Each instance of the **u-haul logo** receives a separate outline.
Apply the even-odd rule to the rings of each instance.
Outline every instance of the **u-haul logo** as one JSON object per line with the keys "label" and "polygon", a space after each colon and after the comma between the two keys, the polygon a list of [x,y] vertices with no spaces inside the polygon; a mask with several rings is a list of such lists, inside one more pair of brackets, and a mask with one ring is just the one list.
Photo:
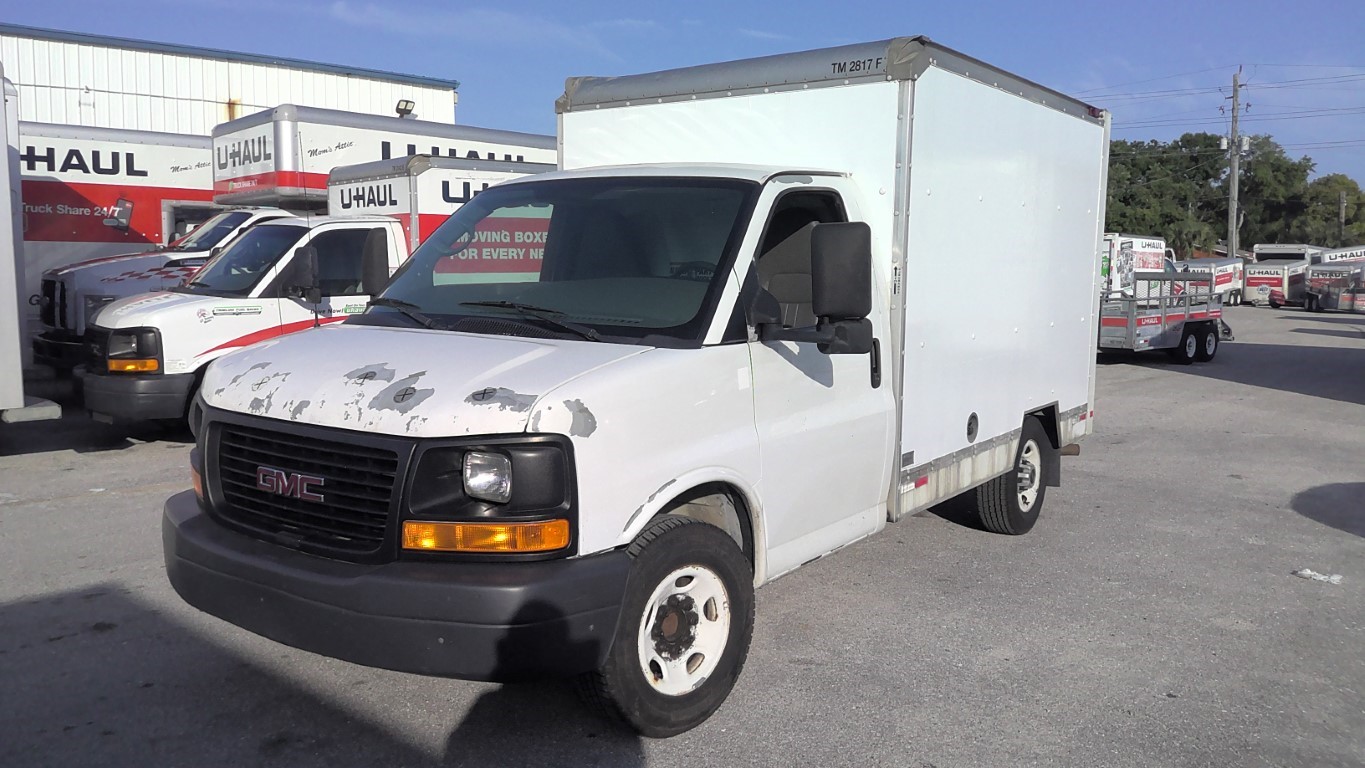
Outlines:
{"label": "u-haul logo", "polygon": [[442,198],[445,202],[450,203],[461,204],[469,202],[475,196],[489,187],[490,183],[484,182],[479,189],[474,189],[470,181],[466,181],[462,182],[462,189],[457,192],[452,187],[452,183],[448,180],[443,180],[441,185],[442,191]]}
{"label": "u-haul logo", "polygon": [[102,150],[91,150],[87,153],[75,148],[69,149],[59,158],[56,147],[49,146],[43,147],[27,144],[19,158],[28,173],[34,173],[41,164],[48,172],[63,174],[77,174],[115,176],[125,174],[130,177],[147,177],[147,171],[137,167],[136,153]]}
{"label": "u-haul logo", "polygon": [[1255,276],[1262,277],[1266,276],[1275,277],[1279,277],[1283,275],[1282,271],[1278,268],[1249,268],[1246,273],[1249,276]]}
{"label": "u-haul logo", "polygon": [[[421,149],[415,144],[407,144],[405,153],[396,156],[410,156],[418,153],[457,158],[491,160],[501,160],[509,162],[525,162],[524,155],[505,153],[499,158],[496,152],[490,151],[480,154],[477,150],[469,149],[462,152],[459,148],[452,146],[443,147],[432,145],[427,153],[425,146]],[[395,157],[393,144],[385,139],[381,144],[381,160],[388,160]]]}
{"label": "u-haul logo", "polygon": [[358,185],[351,187],[343,187],[339,189],[339,204],[342,209],[349,209],[359,207],[375,208],[396,207],[400,204],[396,197],[392,182],[383,184],[374,184]]}
{"label": "u-haul logo", "polygon": [[216,167],[219,170],[228,170],[273,160],[273,149],[271,137],[267,135],[233,140],[214,147]]}

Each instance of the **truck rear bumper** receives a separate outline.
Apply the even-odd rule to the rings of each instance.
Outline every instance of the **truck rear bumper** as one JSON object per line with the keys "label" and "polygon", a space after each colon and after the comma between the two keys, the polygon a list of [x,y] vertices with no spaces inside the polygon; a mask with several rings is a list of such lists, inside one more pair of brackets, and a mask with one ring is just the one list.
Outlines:
{"label": "truck rear bumper", "polygon": [[230,531],[203,512],[191,491],[167,499],[163,521],[163,543],[167,573],[173,587],[190,605],[248,630],[293,647],[363,665],[420,674],[476,680],[501,681],[571,675],[596,669],[604,665],[616,627],[631,559],[620,550],[574,559],[533,562],[394,562],[378,565],[348,563],[309,555]]}
{"label": "truck rear bumper", "polygon": [[195,380],[195,374],[153,375],[119,374],[98,374],[87,370],[81,380],[85,407],[94,414],[118,421],[140,421],[164,419],[179,419],[184,417]]}

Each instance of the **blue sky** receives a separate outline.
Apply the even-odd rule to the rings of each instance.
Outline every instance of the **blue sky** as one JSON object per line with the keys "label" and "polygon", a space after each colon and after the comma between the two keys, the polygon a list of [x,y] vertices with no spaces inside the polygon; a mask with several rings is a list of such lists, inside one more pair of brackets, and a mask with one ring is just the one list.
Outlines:
{"label": "blue sky", "polygon": [[553,104],[566,76],[626,74],[922,33],[948,46],[1114,111],[1116,139],[1169,139],[1189,130],[1226,133],[1225,98],[1238,65],[1242,65],[1249,109],[1243,131],[1271,134],[1294,155],[1311,154],[1322,173],[1344,172],[1365,184],[1365,4],[1356,0],[1238,3],[1158,0],[1131,3],[1059,2],[788,2],[453,2],[378,0],[64,0],[60,3],[13,3],[4,13],[5,22],[293,57],[461,80],[459,123],[545,133],[555,131]]}

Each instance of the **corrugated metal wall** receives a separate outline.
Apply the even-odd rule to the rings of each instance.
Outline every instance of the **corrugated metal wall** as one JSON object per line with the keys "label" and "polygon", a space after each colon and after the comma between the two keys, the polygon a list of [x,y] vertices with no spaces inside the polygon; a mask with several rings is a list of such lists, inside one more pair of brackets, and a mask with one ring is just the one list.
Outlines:
{"label": "corrugated metal wall", "polygon": [[399,99],[414,100],[417,116],[424,120],[455,123],[455,100],[452,90],[343,74],[158,52],[0,35],[0,58],[6,75],[19,88],[20,120],[207,135],[215,124],[286,103],[392,116]]}

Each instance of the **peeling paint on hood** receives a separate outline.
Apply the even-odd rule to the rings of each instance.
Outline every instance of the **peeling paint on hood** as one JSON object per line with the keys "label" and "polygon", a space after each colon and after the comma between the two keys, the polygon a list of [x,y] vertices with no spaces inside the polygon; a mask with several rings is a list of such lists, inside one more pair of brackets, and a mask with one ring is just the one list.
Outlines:
{"label": "peeling paint on hood", "polygon": [[[211,407],[323,426],[399,435],[439,437],[473,434],[506,434],[526,431],[536,403],[565,383],[594,370],[645,352],[651,348],[572,340],[549,340],[413,329],[341,325],[276,339],[224,356],[210,365],[201,391]],[[586,438],[598,427],[594,415],[580,402],[558,404],[572,411],[573,435]]]}

